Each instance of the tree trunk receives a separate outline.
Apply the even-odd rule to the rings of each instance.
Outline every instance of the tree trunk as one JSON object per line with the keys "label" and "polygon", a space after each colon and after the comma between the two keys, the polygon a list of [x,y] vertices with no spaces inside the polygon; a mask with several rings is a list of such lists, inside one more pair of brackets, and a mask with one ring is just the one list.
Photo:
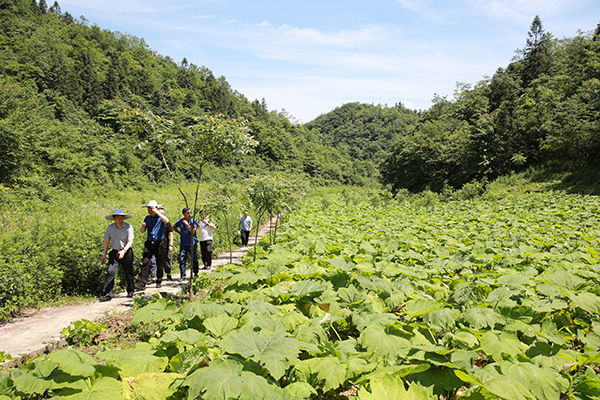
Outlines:
{"label": "tree trunk", "polygon": [[232,264],[233,263],[232,258],[232,242],[230,233],[230,229],[227,216],[225,208],[222,208],[222,212],[223,212],[226,224],[227,230],[227,234],[229,243],[230,251],[230,264]]}

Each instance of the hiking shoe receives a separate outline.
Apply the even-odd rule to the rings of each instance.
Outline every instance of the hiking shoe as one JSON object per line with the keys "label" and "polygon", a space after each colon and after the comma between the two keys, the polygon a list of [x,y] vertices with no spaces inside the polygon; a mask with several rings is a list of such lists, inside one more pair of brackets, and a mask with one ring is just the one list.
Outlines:
{"label": "hiking shoe", "polygon": [[172,276],[169,274],[167,274],[167,280],[172,281]]}
{"label": "hiking shoe", "polygon": [[134,292],[129,292],[127,295],[128,298],[132,298],[134,296]]}
{"label": "hiking shoe", "polygon": [[162,284],[161,286],[161,283],[156,283],[156,288],[161,288]]}
{"label": "hiking shoe", "polygon": [[135,285],[134,290],[137,291],[144,291],[145,289],[145,285],[137,284],[139,285]]}
{"label": "hiking shoe", "polygon": [[103,302],[108,301],[112,300],[111,299],[111,298],[112,297],[103,295],[99,297],[99,301]]}

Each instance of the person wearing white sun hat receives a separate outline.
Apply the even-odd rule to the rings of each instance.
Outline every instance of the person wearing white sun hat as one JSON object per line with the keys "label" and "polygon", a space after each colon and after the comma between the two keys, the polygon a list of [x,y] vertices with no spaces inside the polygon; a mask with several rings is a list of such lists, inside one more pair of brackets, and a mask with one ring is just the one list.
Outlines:
{"label": "person wearing white sun hat", "polygon": [[143,252],[143,261],[138,283],[135,287],[135,290],[144,290],[148,281],[148,277],[150,270],[150,264],[152,256],[156,257],[157,266],[156,287],[160,288],[166,264],[165,253],[166,255],[165,242],[165,224],[169,223],[168,217],[160,210],[164,205],[160,205],[154,200],[150,200],[148,204],[141,207],[147,207],[148,213],[143,222],[141,228],[141,233],[147,232],[147,237]]}
{"label": "person wearing white sun hat", "polygon": [[113,291],[116,272],[119,266],[123,268],[125,275],[127,287],[127,296],[132,298],[134,291],[133,252],[132,247],[134,236],[134,231],[132,225],[123,221],[132,217],[131,215],[125,214],[123,210],[118,208],[114,210],[112,214],[107,215],[105,219],[115,221],[107,227],[104,237],[103,248],[103,255],[101,261],[102,266],[107,260],[107,252],[110,245],[112,249],[108,255],[108,270],[100,301],[109,301],[113,296]]}

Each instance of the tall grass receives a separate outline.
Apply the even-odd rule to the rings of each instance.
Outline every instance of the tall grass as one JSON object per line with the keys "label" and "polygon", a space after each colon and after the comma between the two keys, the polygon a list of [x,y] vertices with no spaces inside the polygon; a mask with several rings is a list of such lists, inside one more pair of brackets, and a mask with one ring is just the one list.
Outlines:
{"label": "tall grass", "polygon": [[[16,192],[12,193],[2,192],[2,201],[0,205],[0,320],[7,319],[25,307],[34,306],[63,296],[98,295],[105,279],[106,267],[101,265],[102,245],[105,229],[112,222],[105,219],[116,208],[121,208],[133,217],[127,221],[133,225],[135,233],[134,246],[134,268],[137,279],[141,266],[143,246],[146,236],[139,231],[147,211],[145,206],[151,199],[165,205],[165,211],[172,223],[181,218],[181,210],[186,204],[175,186],[157,186],[141,190],[93,187],[80,192],[62,193],[57,192],[42,200]],[[213,244],[215,254],[229,249],[223,213],[214,216],[217,227]],[[172,258],[174,270],[178,271],[179,236],[175,234]],[[236,227],[232,232],[237,233],[238,213],[232,213],[228,217],[230,226]],[[200,207],[204,198],[210,195],[209,186],[205,185],[201,188]],[[117,290],[125,283],[117,276]],[[196,188],[184,187],[187,193],[192,193]]]}

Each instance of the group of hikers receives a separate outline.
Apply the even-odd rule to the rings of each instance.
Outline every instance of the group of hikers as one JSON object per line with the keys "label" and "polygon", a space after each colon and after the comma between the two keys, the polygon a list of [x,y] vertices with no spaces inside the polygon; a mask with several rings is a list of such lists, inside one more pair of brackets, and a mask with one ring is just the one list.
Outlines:
{"label": "group of hikers", "polygon": [[[142,267],[138,281],[135,285],[133,262],[133,249],[134,231],[133,226],[124,221],[133,217],[119,208],[115,210],[104,218],[115,221],[108,226],[104,235],[102,262],[103,266],[108,260],[108,270],[100,301],[108,301],[112,299],[116,273],[120,265],[123,269],[125,275],[127,290],[127,297],[133,297],[134,291],[144,291],[147,284],[152,283],[149,279],[155,276],[156,287],[160,289],[165,272],[168,280],[172,280],[171,271],[170,254],[173,249],[173,231],[180,235],[179,267],[181,280],[186,280],[186,262],[191,258],[192,269],[191,276],[199,274],[198,251],[198,241],[200,245],[200,249],[204,270],[210,270],[212,266],[212,250],[213,232],[216,228],[215,224],[211,221],[206,213],[200,211],[200,220],[193,218],[191,208],[185,207],[182,211],[183,217],[172,225],[164,211],[163,205],[159,205],[156,200],[150,200],[146,206],[148,213],[141,226],[140,233],[147,233],[147,238],[144,244]],[[252,218],[248,216],[248,211],[244,211],[244,216],[240,219],[238,227],[241,236],[242,246],[247,246],[250,231],[252,227]],[[156,272],[152,268],[155,264]]]}

